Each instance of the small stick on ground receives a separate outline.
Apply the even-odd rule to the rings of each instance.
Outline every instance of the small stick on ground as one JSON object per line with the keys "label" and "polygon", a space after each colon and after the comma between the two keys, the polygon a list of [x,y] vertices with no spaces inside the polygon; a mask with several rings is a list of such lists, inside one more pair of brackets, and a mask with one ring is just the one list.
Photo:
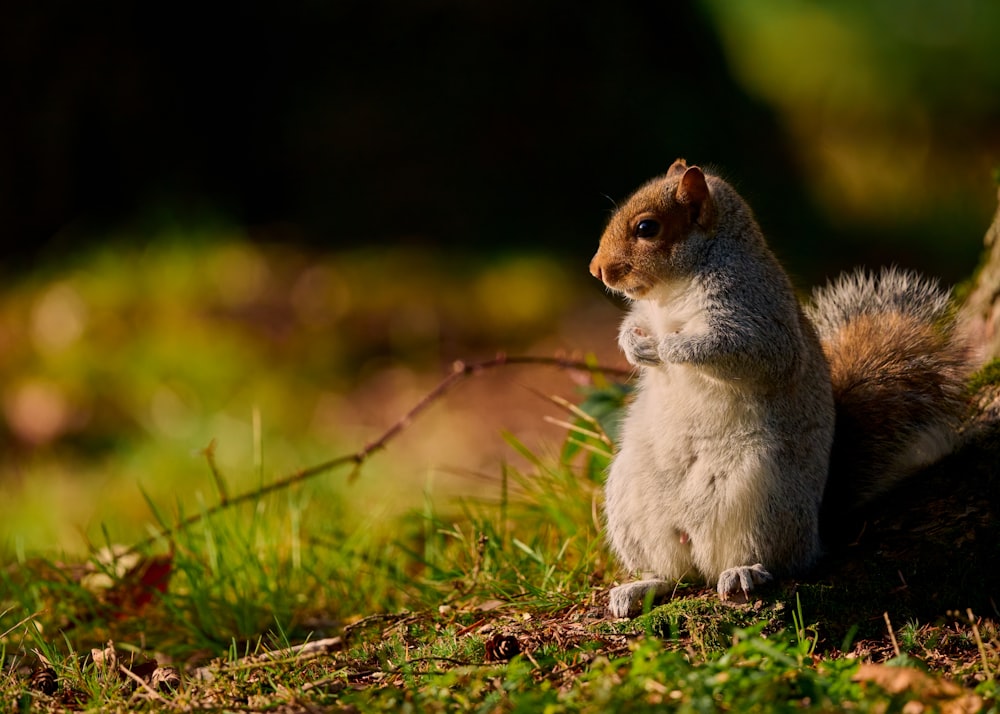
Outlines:
{"label": "small stick on ground", "polygon": [[883,613],[889,635],[895,656],[899,658],[901,652],[887,611]]}

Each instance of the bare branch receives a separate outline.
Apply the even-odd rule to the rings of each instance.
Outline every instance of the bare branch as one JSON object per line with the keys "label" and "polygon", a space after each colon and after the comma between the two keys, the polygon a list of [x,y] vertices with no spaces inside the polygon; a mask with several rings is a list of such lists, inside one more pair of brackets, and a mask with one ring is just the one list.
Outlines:
{"label": "bare branch", "polygon": [[[633,371],[596,364],[591,362],[553,357],[531,356],[509,356],[500,352],[495,358],[471,363],[456,361],[452,366],[452,371],[421,399],[400,419],[374,440],[355,453],[343,455],[310,467],[294,472],[251,491],[227,498],[221,478],[216,472],[214,460],[209,460],[222,499],[214,506],[199,512],[179,521],[172,528],[163,528],[153,535],[135,544],[131,550],[138,550],[149,546],[161,538],[168,538],[208,517],[234,506],[258,499],[263,496],[286,488],[337,468],[348,465],[353,466],[349,478],[356,477],[362,465],[376,452],[381,450],[433,404],[465,379],[498,368],[517,365],[532,365],[554,367],[564,370],[573,370],[610,374],[621,377],[628,377]],[[206,455],[211,457],[212,451],[206,449]]]}

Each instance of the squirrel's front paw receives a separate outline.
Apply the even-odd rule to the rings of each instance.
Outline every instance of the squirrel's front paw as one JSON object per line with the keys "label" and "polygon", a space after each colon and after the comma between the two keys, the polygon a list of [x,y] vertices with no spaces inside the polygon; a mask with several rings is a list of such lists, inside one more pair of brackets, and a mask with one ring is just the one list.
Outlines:
{"label": "squirrel's front paw", "polygon": [[658,344],[656,339],[643,333],[637,328],[624,331],[620,337],[620,345],[628,362],[635,366],[656,366],[662,364],[658,351]]}
{"label": "squirrel's front paw", "polygon": [[761,564],[757,563],[749,566],[739,566],[725,570],[719,577],[717,589],[721,600],[730,599],[730,595],[740,593],[747,597],[750,590],[773,579],[772,575]]}
{"label": "squirrel's front paw", "polygon": [[647,597],[658,598],[671,593],[674,586],[668,581],[656,579],[651,579],[628,583],[613,588],[610,593],[608,609],[611,615],[616,618],[623,618],[635,616],[642,612]]}

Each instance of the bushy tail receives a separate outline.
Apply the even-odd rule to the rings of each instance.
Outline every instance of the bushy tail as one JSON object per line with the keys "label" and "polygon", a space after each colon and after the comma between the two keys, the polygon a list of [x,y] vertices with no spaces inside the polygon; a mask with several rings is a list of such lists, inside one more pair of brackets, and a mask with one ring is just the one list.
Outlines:
{"label": "bushy tail", "polygon": [[970,367],[968,349],[958,335],[948,293],[934,282],[911,272],[890,268],[875,275],[861,270],[841,276],[836,282],[814,291],[812,305],[806,310],[816,327],[829,363],[837,414],[829,480],[823,506],[833,510],[860,505],[887,491],[902,479],[951,452],[957,435],[957,427],[966,408],[965,383]]}

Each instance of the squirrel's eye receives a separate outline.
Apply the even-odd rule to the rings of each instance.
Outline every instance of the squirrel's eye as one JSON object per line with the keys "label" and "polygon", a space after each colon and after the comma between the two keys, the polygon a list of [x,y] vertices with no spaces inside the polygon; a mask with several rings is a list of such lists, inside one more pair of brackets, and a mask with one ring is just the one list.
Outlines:
{"label": "squirrel's eye", "polygon": [[637,238],[653,238],[659,233],[661,227],[659,222],[653,219],[644,219],[636,225],[634,233]]}

